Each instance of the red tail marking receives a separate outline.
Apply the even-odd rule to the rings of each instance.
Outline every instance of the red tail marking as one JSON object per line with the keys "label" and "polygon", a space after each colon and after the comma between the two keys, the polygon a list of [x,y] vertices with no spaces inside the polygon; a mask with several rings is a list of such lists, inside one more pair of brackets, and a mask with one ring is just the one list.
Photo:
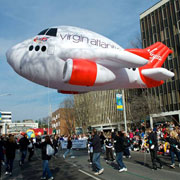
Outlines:
{"label": "red tail marking", "polygon": [[126,51],[130,52],[137,55],[142,57],[146,59],[149,59],[150,55],[148,51],[144,49],[126,49]]}
{"label": "red tail marking", "polygon": [[148,88],[159,86],[163,84],[165,82],[163,81],[156,81],[146,77],[147,76],[142,75],[141,71],[144,69],[154,68],[161,67],[169,54],[173,52],[172,50],[171,50],[166,46],[162,43],[160,42],[158,42],[146,48],[145,50],[149,52],[150,56],[148,64],[147,64],[144,66],[139,68],[140,78],[141,76],[142,81],[146,84]]}

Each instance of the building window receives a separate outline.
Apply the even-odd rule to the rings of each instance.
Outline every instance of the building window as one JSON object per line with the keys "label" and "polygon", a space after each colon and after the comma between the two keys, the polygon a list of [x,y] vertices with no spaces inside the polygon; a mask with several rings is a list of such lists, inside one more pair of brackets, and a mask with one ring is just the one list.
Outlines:
{"label": "building window", "polygon": [[143,39],[143,45],[144,49],[146,46],[147,48],[146,39]]}
{"label": "building window", "polygon": [[172,60],[172,54],[169,54],[168,56],[168,60]]}
{"label": "building window", "polygon": [[166,19],[167,17],[166,8],[164,6],[162,9],[162,13],[163,19]]}
{"label": "building window", "polygon": [[153,35],[153,41],[154,43],[157,42],[157,34],[155,32]]}
{"label": "building window", "polygon": [[143,33],[144,31],[144,21],[142,21],[141,24],[141,29]]}
{"label": "building window", "polygon": [[176,0],[174,1],[175,5],[176,12],[180,11],[180,9],[179,0]]}
{"label": "building window", "polygon": [[180,20],[178,21],[177,22],[178,33],[180,33]]}
{"label": "building window", "polygon": [[169,32],[168,28],[165,28],[165,39],[169,39]]}
{"label": "building window", "polygon": [[177,99],[175,91],[172,91],[172,96],[173,104],[176,104],[178,102]]}
{"label": "building window", "polygon": [[155,19],[153,14],[151,17],[151,23],[153,27],[155,24]]}

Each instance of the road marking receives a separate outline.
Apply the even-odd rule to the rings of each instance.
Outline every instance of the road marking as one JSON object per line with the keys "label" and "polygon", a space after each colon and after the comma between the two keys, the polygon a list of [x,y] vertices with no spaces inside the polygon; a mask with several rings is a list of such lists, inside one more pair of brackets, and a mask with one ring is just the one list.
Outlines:
{"label": "road marking", "polygon": [[77,171],[80,171],[82,173],[86,174],[86,175],[91,177],[96,180],[101,180],[101,179],[94,176],[80,169]]}

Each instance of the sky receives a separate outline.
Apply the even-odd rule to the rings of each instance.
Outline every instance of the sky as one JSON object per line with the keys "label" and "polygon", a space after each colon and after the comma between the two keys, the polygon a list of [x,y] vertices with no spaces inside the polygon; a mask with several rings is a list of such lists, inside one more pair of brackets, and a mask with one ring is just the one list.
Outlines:
{"label": "sky", "polygon": [[[58,94],[56,90],[44,87],[29,81],[20,76],[14,72],[7,62],[5,54],[8,49],[9,48],[18,43],[34,36],[44,29],[53,26],[67,25],[85,28],[103,35],[114,41],[124,48],[131,48],[131,41],[134,41],[140,33],[139,15],[159,1],[160,0],[81,0],[13,0],[0,0],[0,111],[8,111],[12,112],[12,120],[14,121],[28,119],[38,120],[39,119],[48,116],[52,110],[52,112],[59,108],[59,104],[66,98],[71,95]],[[52,107],[50,111],[50,106]]]}

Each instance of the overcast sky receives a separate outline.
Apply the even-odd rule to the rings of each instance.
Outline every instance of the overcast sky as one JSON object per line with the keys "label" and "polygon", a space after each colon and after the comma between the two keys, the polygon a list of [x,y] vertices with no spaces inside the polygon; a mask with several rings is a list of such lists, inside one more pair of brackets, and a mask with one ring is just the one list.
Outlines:
{"label": "overcast sky", "polygon": [[[67,95],[60,94],[55,90],[43,87],[27,80],[16,74],[6,61],[5,53],[7,49],[16,44],[39,33],[42,30],[48,27],[54,26],[65,25],[75,26],[91,30],[106,36],[114,41],[124,48],[130,48],[130,42],[134,40],[140,33],[139,16],[141,13],[159,1],[160,0],[82,0],[0,0],[0,110],[5,111],[12,111],[13,120],[33,119],[36,120],[48,116],[51,103],[53,112],[59,107],[59,105]],[[10,92],[11,96],[4,96],[2,95]]]}

